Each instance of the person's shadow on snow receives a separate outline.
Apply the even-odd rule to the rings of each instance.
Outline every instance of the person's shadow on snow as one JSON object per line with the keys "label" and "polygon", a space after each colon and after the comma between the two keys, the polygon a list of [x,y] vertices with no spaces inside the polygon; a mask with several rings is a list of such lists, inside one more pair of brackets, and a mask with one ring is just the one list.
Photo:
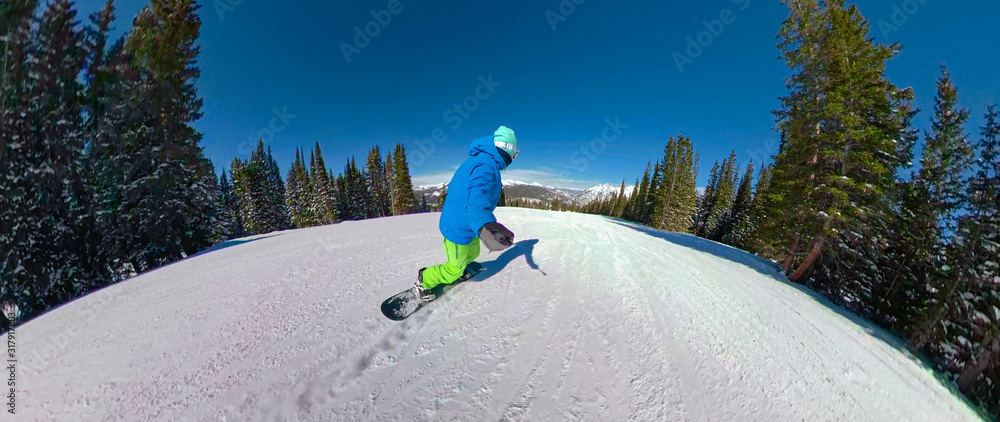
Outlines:
{"label": "person's shadow on snow", "polygon": [[[525,256],[525,261],[530,268],[538,271],[547,276],[545,272],[541,270],[535,262],[533,256],[533,248],[540,241],[537,239],[531,239],[518,242],[504,252],[494,260],[490,261],[481,262],[484,268],[482,272],[469,280],[472,281],[482,281],[491,277],[497,274],[505,268],[514,260],[521,256]],[[480,258],[484,257],[481,254]]]}

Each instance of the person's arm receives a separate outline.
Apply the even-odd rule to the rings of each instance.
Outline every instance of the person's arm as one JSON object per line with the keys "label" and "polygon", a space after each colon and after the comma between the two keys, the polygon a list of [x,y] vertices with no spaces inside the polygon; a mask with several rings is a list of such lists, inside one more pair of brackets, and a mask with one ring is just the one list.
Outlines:
{"label": "person's arm", "polygon": [[488,166],[484,165],[478,165],[473,168],[470,175],[470,181],[467,193],[468,202],[467,209],[468,224],[473,231],[478,233],[482,227],[488,223],[492,223],[497,221],[493,213],[496,204],[490,202],[490,193],[493,189],[493,187],[498,181],[494,170]]}

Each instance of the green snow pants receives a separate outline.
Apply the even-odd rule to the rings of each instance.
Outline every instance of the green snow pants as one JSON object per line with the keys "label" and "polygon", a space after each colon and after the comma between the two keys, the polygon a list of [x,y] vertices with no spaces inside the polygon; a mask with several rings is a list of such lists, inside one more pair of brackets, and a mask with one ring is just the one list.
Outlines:
{"label": "green snow pants", "polygon": [[447,259],[445,264],[438,265],[427,268],[422,274],[422,284],[424,288],[430,289],[441,284],[450,284],[455,282],[462,276],[467,265],[480,255],[480,243],[478,237],[467,245],[458,245],[444,238],[444,249]]}

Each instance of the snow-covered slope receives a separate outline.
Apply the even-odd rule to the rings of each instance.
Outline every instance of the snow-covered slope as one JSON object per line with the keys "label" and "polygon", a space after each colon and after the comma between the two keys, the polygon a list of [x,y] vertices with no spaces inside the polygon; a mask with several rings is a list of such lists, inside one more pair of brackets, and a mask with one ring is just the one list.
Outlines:
{"label": "snow-covered slope", "polygon": [[784,282],[770,263],[730,248],[687,236],[652,232],[597,216],[504,208],[497,217],[517,234],[517,245],[504,253],[480,256],[487,270],[405,321],[392,323],[379,313],[380,301],[410,285],[418,269],[442,258],[436,214],[413,215],[284,232],[238,241],[89,295],[19,328],[18,415],[1,420],[35,421],[120,420],[204,421],[452,420],[644,420],[739,421],[820,420],[951,421],[972,420],[976,417],[923,367],[899,351],[880,331],[859,325],[802,290]]}

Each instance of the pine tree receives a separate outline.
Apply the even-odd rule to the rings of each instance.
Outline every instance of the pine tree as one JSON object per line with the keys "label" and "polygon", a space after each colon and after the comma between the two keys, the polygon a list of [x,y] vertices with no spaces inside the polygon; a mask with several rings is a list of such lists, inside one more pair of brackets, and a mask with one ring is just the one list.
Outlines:
{"label": "pine tree", "polygon": [[357,167],[355,160],[352,158],[347,161],[343,175],[338,178],[338,207],[342,219],[353,220],[361,220],[368,218],[369,202],[366,200],[367,196],[367,190],[365,177]]}
{"label": "pine tree", "polygon": [[447,195],[447,191],[448,189],[447,184],[443,189],[439,199],[438,205],[438,209],[439,211],[443,211],[443,209]]}
{"label": "pine tree", "polygon": [[760,231],[762,224],[761,220],[766,218],[766,205],[762,193],[767,191],[770,180],[770,166],[762,166],[757,177],[757,182],[754,188],[750,209],[743,228],[738,230],[745,234],[745,238],[741,241],[737,247],[761,256],[774,256],[773,251],[766,250],[761,240]]}
{"label": "pine tree", "polygon": [[251,154],[250,158],[245,162],[238,159],[234,159],[231,170],[233,179],[233,189],[240,207],[240,215],[246,234],[259,234],[283,229],[289,227],[291,223],[286,202],[285,184],[280,177],[278,166],[269,148],[265,149],[263,141],[259,140],[256,148]]}
{"label": "pine tree", "polygon": [[650,185],[650,177],[651,163],[647,163],[647,167],[644,173],[641,184],[638,185],[636,190],[633,194],[632,201],[630,202],[632,205],[632,215],[629,219],[637,223],[644,224],[648,220],[648,216],[646,206],[647,199],[649,195]]}
{"label": "pine tree", "polygon": [[393,197],[394,201],[393,215],[402,215],[412,212],[414,196],[410,173],[405,154],[405,149],[402,144],[398,144],[395,149],[394,164],[394,169],[393,171],[395,179]]}
{"label": "pine tree", "polygon": [[[988,368],[993,365],[995,374],[1000,375],[1000,311],[1000,245],[1000,113],[995,106],[989,106],[977,148],[979,152],[975,174],[969,179],[967,194],[970,212],[961,220],[956,238],[956,250],[962,251],[955,263],[960,277],[965,279],[965,287],[950,316],[955,325],[953,337],[963,336],[968,342],[952,341],[953,360],[965,363],[956,381],[960,390],[968,396],[979,398],[981,403],[998,403],[1000,392],[997,387],[997,378],[984,377]],[[991,412],[1000,411],[1000,405],[993,405]]]}
{"label": "pine tree", "polygon": [[928,189],[932,207],[946,236],[955,231],[957,224],[956,214],[964,204],[965,188],[963,173],[971,166],[973,159],[973,150],[963,131],[969,117],[969,110],[958,107],[958,92],[952,81],[948,69],[942,66],[942,75],[937,82],[938,90],[935,99],[935,115],[932,121],[932,133],[926,134],[926,138],[919,179],[924,188]]}
{"label": "pine tree", "polygon": [[277,163],[274,158],[270,147],[268,145],[265,162],[265,187],[267,194],[269,215],[268,219],[273,230],[278,230],[285,229],[291,226],[291,223],[286,202],[285,184],[280,175],[280,171]]}
{"label": "pine tree", "polygon": [[322,153],[319,143],[317,142],[314,147],[311,158],[311,165],[309,178],[311,190],[310,207],[310,215],[314,220],[314,224],[324,225],[338,222],[338,207],[335,197],[333,183],[329,175]]}
{"label": "pine tree", "polygon": [[190,1],[171,1],[161,0],[142,10],[136,18],[130,36],[111,50],[117,54],[109,62],[115,83],[107,94],[114,98],[110,107],[104,107],[92,145],[98,194],[101,199],[109,242],[116,245],[116,258],[120,264],[143,271],[168,263],[210,245],[215,226],[219,189],[212,165],[203,155],[200,145],[201,135],[191,124],[201,116],[201,103],[194,86],[200,71],[194,66],[199,50],[194,45],[200,30],[199,8]]}
{"label": "pine tree", "polygon": [[667,227],[668,230],[679,232],[692,232],[693,216],[695,212],[697,199],[697,177],[699,165],[698,156],[689,137],[680,136],[680,151],[682,152],[679,156],[680,165],[678,169],[677,185],[670,207],[671,212]]}
{"label": "pine tree", "polygon": [[76,204],[88,192],[76,190],[83,185],[74,183],[84,150],[82,111],[83,107],[82,86],[76,77],[84,70],[88,53],[85,47],[84,32],[74,24],[75,14],[67,0],[55,0],[50,3],[37,24],[37,32],[31,32],[36,2],[8,2],[0,6],[4,52],[0,137],[0,163],[4,171],[0,185],[3,191],[0,213],[0,250],[4,251],[0,265],[1,295],[16,299],[28,316],[76,296],[92,287],[91,274],[84,274],[88,257],[79,255],[77,225],[90,211]]}
{"label": "pine tree", "polygon": [[924,212],[932,214],[928,221],[922,222],[937,238],[931,249],[927,269],[929,282],[937,296],[924,315],[915,335],[915,345],[923,345],[945,334],[940,324],[947,316],[950,304],[963,288],[964,276],[949,264],[956,255],[964,255],[966,251],[950,250],[947,243],[951,233],[957,229],[957,213],[967,200],[963,172],[970,167],[973,156],[972,148],[964,134],[964,126],[969,116],[968,110],[957,107],[958,95],[946,68],[942,68],[942,75],[938,82],[938,90],[935,99],[935,114],[932,120],[933,133],[927,134],[919,173],[916,178],[916,188],[925,201]]}
{"label": "pine tree", "polygon": [[703,193],[699,202],[699,207],[696,209],[693,227],[695,235],[700,237],[707,238],[711,230],[710,220],[716,199],[716,193],[720,178],[720,163],[716,160],[710,172],[710,180]]}
{"label": "pine tree", "polygon": [[397,202],[396,187],[398,182],[395,175],[395,169],[396,165],[391,152],[387,154],[387,157],[385,163],[385,178],[389,195],[388,199],[390,208],[390,214],[394,216],[397,209]]}
{"label": "pine tree", "polygon": [[368,178],[372,208],[369,214],[372,217],[382,217],[390,215],[392,211],[391,206],[389,185],[386,180],[386,171],[380,154],[379,147],[375,145],[369,153],[365,168],[365,171]]}
{"label": "pine tree", "polygon": [[677,161],[678,146],[673,136],[669,136],[667,145],[664,149],[664,156],[657,166],[658,171],[654,173],[654,180],[656,181],[657,189],[651,196],[650,201],[653,201],[650,212],[650,225],[654,228],[663,230],[666,224],[666,215],[672,199],[676,182],[676,170],[679,164]]}
{"label": "pine tree", "polygon": [[748,225],[752,206],[752,189],[754,167],[752,160],[748,165],[739,185],[736,196],[729,214],[724,218],[719,230],[720,234],[720,238],[722,242],[732,246],[744,249],[749,240],[751,233],[751,229]]}
{"label": "pine tree", "polygon": [[[776,157],[768,197],[769,208],[767,222],[772,242],[786,244],[783,267],[791,280],[802,280],[813,271],[821,255],[829,256],[827,268],[836,268],[838,263],[863,256],[854,246],[874,237],[882,241],[884,234],[880,232],[890,211],[889,193],[894,188],[897,159],[896,141],[902,131],[903,115],[909,113],[901,91],[885,79],[885,62],[898,52],[898,45],[886,46],[874,43],[869,36],[870,26],[855,6],[845,7],[843,0],[824,1],[821,6],[814,0],[786,0],[792,13],[779,32],[781,54],[794,73],[787,83],[791,94],[781,99],[782,107],[777,113],[779,130],[783,137],[782,149]],[[844,297],[843,286],[827,285],[822,288],[837,297]],[[844,280],[838,275],[827,280]]]}
{"label": "pine tree", "polygon": [[653,166],[653,172],[651,176],[648,189],[643,199],[642,212],[643,219],[640,223],[655,227],[660,212],[659,193],[662,188],[663,182],[663,172],[661,162],[656,162]]}
{"label": "pine tree", "polygon": [[286,203],[292,225],[299,228],[308,227],[310,222],[308,216],[308,203],[311,196],[312,188],[310,184],[302,157],[301,151],[298,147],[296,150],[295,160],[286,177]]}
{"label": "pine tree", "polygon": [[625,205],[628,200],[628,196],[626,194],[626,183],[624,178],[622,182],[617,196],[615,202],[611,216],[617,218],[622,218],[625,209]]}
{"label": "pine tree", "polygon": [[227,178],[225,169],[223,170],[220,179],[220,200],[222,228],[221,231],[224,239],[233,239],[243,236],[243,225],[241,217],[239,204],[234,190],[232,185]]}
{"label": "pine tree", "polygon": [[620,217],[626,220],[635,221],[634,215],[635,213],[635,200],[638,194],[640,188],[640,184],[637,178],[633,187],[633,191],[631,195],[624,202],[624,206],[622,214]]}
{"label": "pine tree", "polygon": [[507,206],[507,202],[505,194],[505,189],[501,186],[501,191],[497,206],[500,207],[505,207]]}
{"label": "pine tree", "polygon": [[721,242],[723,238],[732,227],[727,225],[725,220],[731,213],[735,198],[738,173],[738,166],[736,159],[735,151],[732,151],[730,155],[723,163],[721,167],[717,184],[714,189],[712,207],[708,215],[707,230],[710,239]]}

